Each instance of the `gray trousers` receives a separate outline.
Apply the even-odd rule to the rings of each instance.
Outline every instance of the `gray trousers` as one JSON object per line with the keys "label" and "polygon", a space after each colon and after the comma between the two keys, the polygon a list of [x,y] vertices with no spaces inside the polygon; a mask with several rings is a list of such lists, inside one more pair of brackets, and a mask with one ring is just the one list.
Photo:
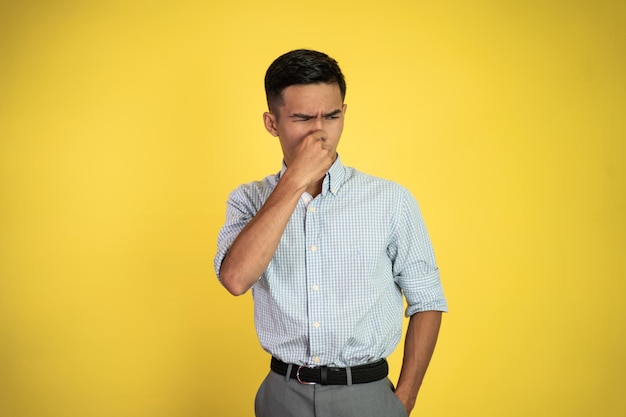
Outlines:
{"label": "gray trousers", "polygon": [[304,385],[295,380],[271,371],[258,390],[255,401],[255,417],[408,417],[405,408],[393,391],[393,385],[388,378],[366,384],[338,385]]}

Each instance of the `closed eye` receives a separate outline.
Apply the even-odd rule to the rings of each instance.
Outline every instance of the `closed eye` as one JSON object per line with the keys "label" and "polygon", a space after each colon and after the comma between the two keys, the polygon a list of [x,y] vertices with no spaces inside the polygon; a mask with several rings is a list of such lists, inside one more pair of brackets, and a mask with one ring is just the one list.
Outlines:
{"label": "closed eye", "polygon": [[337,109],[327,114],[322,115],[328,120],[336,119],[340,118],[341,114],[341,110],[339,109]]}
{"label": "closed eye", "polygon": [[314,118],[314,116],[302,114],[293,114],[289,116],[291,117],[290,118],[297,122],[305,122],[310,120]]}
{"label": "closed eye", "polygon": [[[317,116],[313,115],[297,113],[293,113],[289,117],[296,122],[306,122],[316,118]],[[334,120],[340,118],[342,113],[341,109],[337,109],[329,113],[323,114],[322,113],[322,117],[327,120]]]}

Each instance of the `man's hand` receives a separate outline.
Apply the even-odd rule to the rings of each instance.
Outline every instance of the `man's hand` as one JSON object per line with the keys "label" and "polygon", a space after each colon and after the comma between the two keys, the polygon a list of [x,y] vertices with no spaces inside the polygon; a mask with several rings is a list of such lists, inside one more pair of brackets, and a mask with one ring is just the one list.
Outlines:
{"label": "man's hand", "polygon": [[319,183],[335,160],[337,155],[335,149],[326,142],[327,134],[324,130],[317,130],[304,138],[296,148],[287,163],[287,169],[284,175],[289,175],[293,180],[305,187],[307,191],[320,186]]}
{"label": "man's hand", "polygon": [[407,413],[407,416],[409,416],[411,412],[414,407],[416,400],[414,397],[412,399],[410,395],[407,396],[402,393],[398,393],[396,390],[396,395],[400,400],[404,406],[405,409]]}

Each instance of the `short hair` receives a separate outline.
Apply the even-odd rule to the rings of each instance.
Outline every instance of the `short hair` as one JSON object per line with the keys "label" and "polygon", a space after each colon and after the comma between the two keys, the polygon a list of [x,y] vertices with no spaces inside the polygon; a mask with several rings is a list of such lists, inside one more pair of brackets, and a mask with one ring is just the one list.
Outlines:
{"label": "short hair", "polygon": [[282,96],[283,90],[292,85],[302,85],[323,83],[330,84],[338,83],[343,101],[345,99],[346,89],[345,79],[336,60],[321,52],[304,49],[298,49],[286,53],[274,60],[267,70],[265,77],[265,85],[266,97],[269,109],[276,114],[277,107],[282,103]]}

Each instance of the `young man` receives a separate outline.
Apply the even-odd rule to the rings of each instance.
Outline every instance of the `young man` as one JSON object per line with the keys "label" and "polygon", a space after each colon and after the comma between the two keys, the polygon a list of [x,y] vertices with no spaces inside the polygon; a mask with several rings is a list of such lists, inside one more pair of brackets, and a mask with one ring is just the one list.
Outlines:
{"label": "young man", "polygon": [[[337,151],[346,113],[344,77],[336,61],[325,54],[309,50],[295,50],[280,56],[267,69],[265,85],[269,111],[263,114],[266,130],[280,141],[284,158],[281,171],[262,180],[240,186],[228,197],[226,222],[219,234],[215,266],[218,277],[226,289],[234,295],[241,295],[252,289],[255,307],[255,321],[260,344],[272,355],[271,370],[259,389],[254,404],[257,417],[345,417],[380,417],[407,416],[411,411],[436,343],[442,313],[447,307],[429,238],[416,201],[406,189],[392,182],[367,175],[343,165]],[[387,377],[388,369],[385,358],[395,350],[402,333],[403,294],[407,302],[406,315],[410,316],[400,377],[395,390]]]}

